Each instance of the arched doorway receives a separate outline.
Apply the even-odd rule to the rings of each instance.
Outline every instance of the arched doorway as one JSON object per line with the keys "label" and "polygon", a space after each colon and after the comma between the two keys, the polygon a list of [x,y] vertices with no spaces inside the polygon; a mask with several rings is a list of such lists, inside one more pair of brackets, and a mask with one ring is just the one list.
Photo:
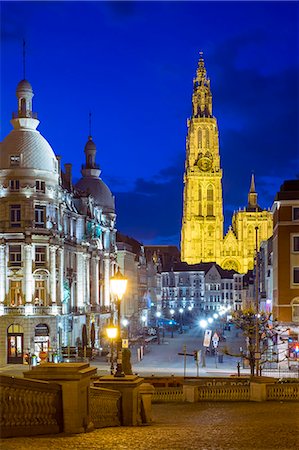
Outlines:
{"label": "arched doorway", "polygon": [[40,352],[44,352],[48,353],[49,347],[49,328],[47,324],[41,323],[37,325],[36,325],[35,329],[34,344],[34,352],[37,356],[39,359],[39,356]]}
{"label": "arched doorway", "polygon": [[23,327],[18,324],[13,324],[8,327],[7,332],[7,364],[23,364]]}

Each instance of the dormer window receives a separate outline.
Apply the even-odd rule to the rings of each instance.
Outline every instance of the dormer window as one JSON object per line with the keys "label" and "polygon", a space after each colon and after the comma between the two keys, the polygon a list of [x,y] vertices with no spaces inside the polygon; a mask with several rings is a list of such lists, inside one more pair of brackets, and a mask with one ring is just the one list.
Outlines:
{"label": "dormer window", "polygon": [[19,166],[20,164],[20,155],[11,155],[10,158],[10,166]]}
{"label": "dormer window", "polygon": [[43,192],[44,194],[45,190],[45,182],[40,180],[36,180],[36,192]]}
{"label": "dormer window", "polygon": [[14,191],[18,191],[19,189],[19,180],[10,180],[9,183],[10,190]]}

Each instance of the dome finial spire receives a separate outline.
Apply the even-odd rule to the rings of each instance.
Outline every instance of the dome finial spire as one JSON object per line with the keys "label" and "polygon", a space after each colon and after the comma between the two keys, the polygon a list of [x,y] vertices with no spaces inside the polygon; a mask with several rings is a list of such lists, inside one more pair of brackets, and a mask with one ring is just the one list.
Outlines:
{"label": "dome finial spire", "polygon": [[90,110],[89,112],[89,137],[90,139],[92,135],[91,132],[91,122],[92,114]]}
{"label": "dome finial spire", "polygon": [[26,78],[25,73],[26,75],[26,70],[25,72],[26,66],[26,43],[24,38],[23,41],[23,77],[24,81]]}

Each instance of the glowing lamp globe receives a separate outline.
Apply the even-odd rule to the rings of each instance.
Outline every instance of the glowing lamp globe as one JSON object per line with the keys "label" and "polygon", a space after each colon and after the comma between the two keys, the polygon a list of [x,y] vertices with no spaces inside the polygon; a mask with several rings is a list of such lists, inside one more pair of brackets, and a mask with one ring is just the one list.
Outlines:
{"label": "glowing lamp globe", "polygon": [[200,320],[199,324],[201,328],[206,328],[208,324],[208,323],[205,319],[201,319],[203,320]]}
{"label": "glowing lamp globe", "polygon": [[118,270],[115,275],[110,278],[110,285],[112,293],[117,296],[118,300],[121,300],[126,291],[127,285],[127,278],[124,277],[118,269]]}
{"label": "glowing lamp globe", "polygon": [[108,338],[112,340],[116,338],[118,334],[118,328],[113,326],[111,326],[106,328],[106,331]]}

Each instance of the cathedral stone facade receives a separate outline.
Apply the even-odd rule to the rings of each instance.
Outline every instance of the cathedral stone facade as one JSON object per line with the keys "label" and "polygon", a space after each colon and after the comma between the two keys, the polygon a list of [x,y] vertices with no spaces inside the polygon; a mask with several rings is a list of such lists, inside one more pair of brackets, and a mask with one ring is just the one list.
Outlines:
{"label": "cathedral stone facade", "polygon": [[186,157],[184,179],[184,199],[181,238],[181,259],[189,264],[196,264],[202,262],[215,262],[225,269],[244,273],[253,268],[256,244],[260,245],[261,241],[267,240],[273,233],[273,220],[271,210],[263,210],[258,206],[254,178],[252,174],[247,206],[234,213],[232,223],[226,235],[223,235],[223,221],[222,171],[220,162],[218,128],[216,119],[212,113],[212,95],[203,57],[201,53],[198,65],[196,76],[193,83],[192,110],[192,115],[188,122],[188,130],[186,142]]}

